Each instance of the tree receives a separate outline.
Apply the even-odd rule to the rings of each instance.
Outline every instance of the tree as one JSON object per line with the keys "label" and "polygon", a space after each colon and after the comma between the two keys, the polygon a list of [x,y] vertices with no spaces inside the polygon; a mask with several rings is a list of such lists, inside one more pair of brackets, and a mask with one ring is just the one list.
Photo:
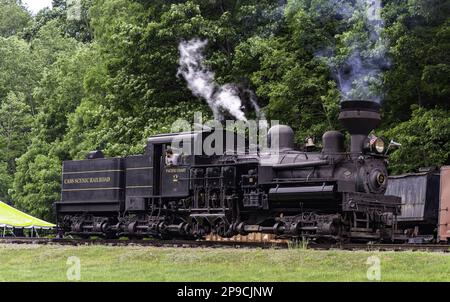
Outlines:
{"label": "tree", "polygon": [[52,221],[54,217],[52,209],[52,204],[59,200],[60,178],[61,163],[58,158],[51,150],[51,145],[40,142],[38,138],[33,138],[29,148],[17,161],[17,171],[14,176],[14,183],[11,192],[12,199],[15,206],[35,216]]}
{"label": "tree", "polygon": [[95,46],[84,46],[73,50],[64,52],[60,55],[55,63],[46,69],[38,87],[34,91],[34,98],[38,108],[38,113],[36,117],[36,123],[37,134],[44,140],[50,143],[58,139],[62,139],[67,130],[67,116],[75,110],[85,96],[84,81],[88,71],[96,64],[97,57]]}
{"label": "tree", "polygon": [[7,95],[0,107],[0,149],[2,162],[3,161],[7,163],[7,171],[12,175],[15,171],[15,160],[26,151],[29,143],[29,134],[31,129],[32,119],[30,108],[25,101],[25,96],[20,92],[17,96],[13,91]]}
{"label": "tree", "polygon": [[34,59],[29,46],[25,41],[14,36],[7,38],[0,37],[0,100],[6,97],[9,92],[20,93],[24,94],[27,102],[34,111],[32,96],[33,90],[36,86],[42,72],[41,67]]}
{"label": "tree", "polygon": [[326,65],[316,58],[316,53],[325,47],[327,41],[333,39],[336,33],[336,29],[332,22],[337,22],[330,16],[325,14],[320,16],[315,13],[317,6],[303,1],[290,2],[285,11],[285,25],[278,36],[265,38],[257,36],[248,39],[240,43],[236,49],[236,55],[233,63],[236,70],[245,67],[240,73],[250,72],[251,86],[255,88],[257,94],[263,105],[268,104],[265,108],[270,119],[278,120],[293,127],[296,133],[297,142],[301,143],[308,136],[320,137],[324,131],[338,127],[336,122],[340,97],[335,84]]}
{"label": "tree", "polygon": [[71,54],[80,44],[75,39],[65,36],[60,25],[57,20],[51,20],[42,26],[31,42],[30,45],[37,62],[40,66],[47,67],[56,62],[60,56],[66,56]]}
{"label": "tree", "polygon": [[4,202],[10,202],[11,200],[9,192],[13,182],[13,176],[9,173],[7,163],[5,162],[0,162],[0,200]]}
{"label": "tree", "polygon": [[93,39],[93,33],[90,24],[90,19],[88,15],[92,0],[54,0],[52,4],[52,9],[46,8],[38,12],[34,19],[34,22],[24,31],[24,35],[29,41],[33,39],[43,26],[52,21],[58,23],[61,30],[64,35],[85,43],[90,43]]}
{"label": "tree", "polygon": [[22,7],[21,1],[13,0],[0,0],[0,36],[5,37],[9,37],[23,32],[23,30],[31,24],[32,20],[31,16],[23,6]]}
{"label": "tree", "polygon": [[[147,134],[157,127],[170,128],[170,123],[181,117],[192,118],[194,111],[206,111],[204,101],[193,98],[184,81],[176,77],[179,57],[178,44],[183,40],[199,37],[209,41],[207,52],[208,63],[215,72],[219,83],[238,82],[247,85],[249,81],[241,78],[242,74],[237,75],[232,73],[232,64],[235,48],[239,41],[256,34],[265,34],[277,19],[278,5],[270,1],[248,1],[244,5],[238,1],[186,1],[182,3],[178,1],[133,2],[120,0],[110,1],[95,0],[90,12],[92,26],[99,45],[106,73],[101,73],[105,80],[104,88],[106,97],[96,100],[105,107],[99,132],[112,143],[107,144],[106,151],[111,151],[113,155],[127,153],[130,146],[136,146],[142,142],[142,129],[148,129]],[[149,121],[155,121],[153,125],[149,126]]]}
{"label": "tree", "polygon": [[438,166],[447,164],[450,164],[450,112],[437,108],[428,110],[417,105],[412,107],[412,116],[410,120],[399,124],[393,128],[384,132],[384,136],[395,140],[403,145],[391,154],[390,159],[390,168],[393,173],[401,173],[413,171],[420,167]]}
{"label": "tree", "polygon": [[433,108],[437,105],[448,110],[450,102],[449,81],[450,57],[446,54],[450,53],[450,24],[448,18],[450,11],[450,2],[438,0],[425,1],[410,0],[406,1],[389,1],[383,10],[383,14],[386,20],[386,35],[390,42],[389,55],[393,63],[391,69],[385,73],[384,85],[387,92],[384,102],[384,118],[383,123],[388,127],[409,119],[411,115],[411,109],[413,104],[429,108]]}

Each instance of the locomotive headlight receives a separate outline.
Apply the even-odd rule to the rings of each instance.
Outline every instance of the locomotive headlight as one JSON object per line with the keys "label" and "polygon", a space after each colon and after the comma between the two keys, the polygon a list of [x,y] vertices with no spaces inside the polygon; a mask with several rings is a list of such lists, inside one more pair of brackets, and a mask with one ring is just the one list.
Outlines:
{"label": "locomotive headlight", "polygon": [[375,136],[376,135],[370,135],[366,141],[365,142],[364,146],[364,150],[370,152],[381,154],[385,153],[386,151],[386,147],[383,139],[380,138]]}
{"label": "locomotive headlight", "polygon": [[375,142],[375,150],[379,153],[383,153],[385,150],[385,144],[383,140],[379,138],[377,138]]}

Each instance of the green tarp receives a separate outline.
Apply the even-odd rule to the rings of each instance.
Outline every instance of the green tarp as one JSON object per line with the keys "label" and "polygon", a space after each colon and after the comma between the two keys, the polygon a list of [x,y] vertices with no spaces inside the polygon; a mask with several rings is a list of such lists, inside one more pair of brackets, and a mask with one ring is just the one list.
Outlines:
{"label": "green tarp", "polygon": [[5,203],[0,201],[0,227],[6,227],[29,228],[51,228],[55,227],[55,225],[29,215],[18,210],[10,206]]}

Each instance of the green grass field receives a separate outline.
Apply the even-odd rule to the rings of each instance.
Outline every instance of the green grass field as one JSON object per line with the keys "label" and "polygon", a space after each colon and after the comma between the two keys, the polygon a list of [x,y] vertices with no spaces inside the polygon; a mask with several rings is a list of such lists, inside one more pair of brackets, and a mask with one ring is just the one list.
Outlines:
{"label": "green grass field", "polygon": [[450,281],[450,253],[403,252],[327,251],[308,250],[296,248],[285,250],[263,249],[211,249],[132,247],[90,246],[69,247],[64,246],[12,245],[0,245],[0,281],[67,281],[68,257],[75,256],[81,260],[81,281],[367,281],[367,271],[370,266],[367,262],[368,257],[376,256],[380,259],[381,281]]}

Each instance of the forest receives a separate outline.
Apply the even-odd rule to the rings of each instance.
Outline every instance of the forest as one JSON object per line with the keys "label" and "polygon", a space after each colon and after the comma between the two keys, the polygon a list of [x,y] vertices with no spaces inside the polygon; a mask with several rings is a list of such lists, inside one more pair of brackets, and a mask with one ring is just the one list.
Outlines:
{"label": "forest", "polygon": [[[317,138],[319,145],[322,132],[332,129],[344,130],[337,120],[340,100],[351,92],[342,88],[341,70],[348,73],[346,64],[358,50],[358,56],[369,60],[374,68],[368,73],[356,74],[359,78],[374,77],[370,87],[363,86],[369,97],[381,103],[383,120],[376,134],[403,144],[390,155],[390,173],[412,172],[420,168],[450,164],[450,0],[382,0],[380,8],[380,19],[375,26],[378,45],[363,19],[345,10],[347,4],[364,0],[226,0],[152,0],[54,0],[52,7],[32,15],[20,0],[0,0],[0,199],[38,217],[54,221],[52,204],[60,198],[61,165],[63,160],[84,158],[88,151],[102,149],[107,157],[142,153],[147,136],[169,131],[173,122],[180,118],[190,121],[196,111],[212,118],[212,113],[205,100],[192,94],[183,77],[177,75],[179,64],[179,43],[196,38],[209,41],[204,50],[205,63],[214,73],[217,84],[235,83],[239,89],[252,91],[266,117],[290,125],[296,133],[296,142],[301,146],[308,135]],[[256,111],[244,100],[244,111],[247,116],[254,117]]]}

